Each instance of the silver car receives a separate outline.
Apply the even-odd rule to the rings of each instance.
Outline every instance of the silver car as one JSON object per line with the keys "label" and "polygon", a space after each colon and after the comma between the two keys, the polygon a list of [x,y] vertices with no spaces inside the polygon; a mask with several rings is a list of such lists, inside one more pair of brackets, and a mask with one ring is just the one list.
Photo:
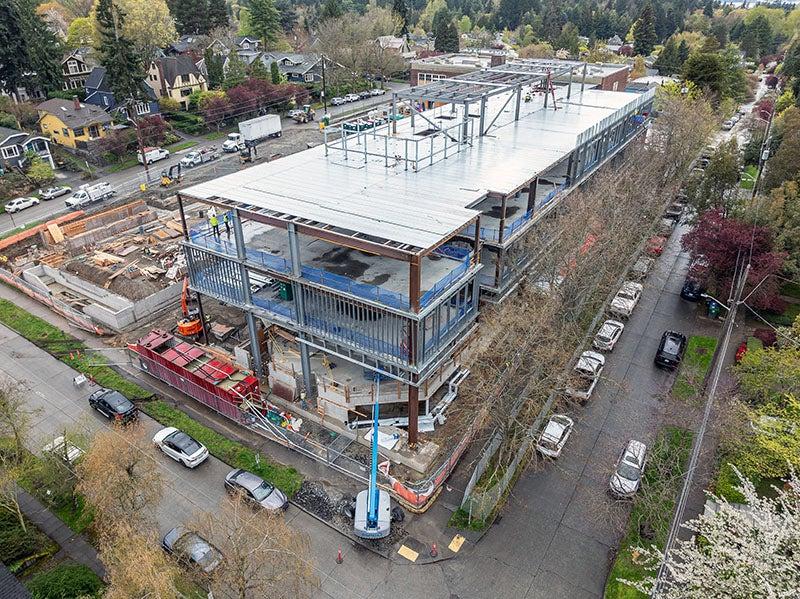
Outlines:
{"label": "silver car", "polygon": [[165,534],[162,540],[162,546],[164,550],[173,555],[180,561],[196,567],[206,573],[211,573],[221,563],[223,556],[214,546],[194,532],[188,531],[181,527],[175,527]]}
{"label": "silver car", "polygon": [[57,186],[44,189],[39,189],[39,196],[44,200],[50,200],[60,196],[68,194],[72,191],[71,187],[67,186]]}
{"label": "silver car", "polygon": [[637,492],[641,484],[647,456],[647,449],[645,444],[636,440],[630,440],[624,449],[618,460],[610,480],[610,490],[613,495],[619,498],[630,498]]}
{"label": "silver car", "polygon": [[287,510],[288,506],[288,499],[284,493],[260,477],[242,469],[234,469],[225,478],[225,488],[230,493],[239,492],[248,501],[258,506],[271,511]]}
{"label": "silver car", "polygon": [[614,348],[624,329],[625,325],[617,320],[610,319],[605,321],[596,334],[593,341],[593,347],[602,351],[613,351]]}

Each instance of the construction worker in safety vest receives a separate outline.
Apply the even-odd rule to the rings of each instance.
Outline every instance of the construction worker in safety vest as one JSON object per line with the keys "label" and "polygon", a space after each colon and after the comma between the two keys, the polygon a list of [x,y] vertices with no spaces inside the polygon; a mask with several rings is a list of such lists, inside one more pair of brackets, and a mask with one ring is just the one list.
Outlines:
{"label": "construction worker in safety vest", "polygon": [[219,238],[220,236],[219,224],[219,220],[216,213],[212,213],[209,218],[209,223],[212,229],[214,237]]}
{"label": "construction worker in safety vest", "polygon": [[225,212],[223,215],[223,221],[226,229],[226,233],[229,238],[231,233],[230,222],[230,212]]}

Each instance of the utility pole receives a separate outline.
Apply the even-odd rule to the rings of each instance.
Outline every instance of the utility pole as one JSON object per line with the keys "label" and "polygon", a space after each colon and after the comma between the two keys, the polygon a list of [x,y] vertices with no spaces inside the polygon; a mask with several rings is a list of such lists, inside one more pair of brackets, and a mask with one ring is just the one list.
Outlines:
{"label": "utility pole", "polygon": [[737,270],[738,277],[734,276],[728,313],[723,325],[723,331],[713,359],[714,367],[703,417],[700,427],[694,439],[686,476],[677,504],[676,510],[664,548],[664,556],[658,570],[651,594],[653,598],[661,588],[668,573],[666,567],[666,562],[684,518],[685,509],[704,438],[710,417],[722,371],[725,365],[724,360],[731,338],[739,305],[743,303],[741,298],[751,267],[749,260],[746,265],[740,267],[737,259]]}
{"label": "utility pole", "polygon": [[135,105],[136,101],[134,98],[130,98],[127,103],[128,120],[132,122],[136,133],[138,152],[142,159],[146,177],[146,181],[150,183],[150,176],[149,167],[144,150],[144,145],[138,120],[135,116]]}
{"label": "utility pole", "polygon": [[326,78],[325,65],[326,58],[324,54],[321,54],[322,66],[322,80],[323,88],[322,93],[323,105],[324,109],[323,116],[328,113],[327,106]]}
{"label": "utility pole", "polygon": [[754,182],[751,199],[755,199],[765,163],[768,158],[768,147],[769,139],[774,113],[774,104],[773,106],[768,121],[760,151],[758,168],[756,178]]}

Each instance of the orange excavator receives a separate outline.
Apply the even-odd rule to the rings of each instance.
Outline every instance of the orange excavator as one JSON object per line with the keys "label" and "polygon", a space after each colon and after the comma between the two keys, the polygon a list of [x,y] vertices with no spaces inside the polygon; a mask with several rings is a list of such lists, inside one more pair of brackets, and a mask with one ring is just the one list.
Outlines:
{"label": "orange excavator", "polygon": [[190,306],[189,280],[187,276],[184,280],[181,298],[181,306],[183,317],[177,321],[177,333],[182,337],[194,339],[198,338],[203,332],[203,327],[199,307]]}

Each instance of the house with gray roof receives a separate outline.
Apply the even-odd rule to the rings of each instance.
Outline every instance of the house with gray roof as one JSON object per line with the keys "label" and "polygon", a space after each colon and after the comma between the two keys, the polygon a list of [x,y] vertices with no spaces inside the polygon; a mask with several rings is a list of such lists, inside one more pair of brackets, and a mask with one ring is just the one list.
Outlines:
{"label": "house with gray roof", "polygon": [[28,161],[30,152],[34,153],[46,161],[54,168],[54,163],[51,155],[48,138],[42,136],[0,126],[0,169],[7,170],[14,168],[23,168]]}
{"label": "house with gray roof", "polygon": [[101,108],[95,105],[82,103],[76,97],[72,101],[56,98],[41,103],[37,107],[40,129],[43,134],[50,136],[51,141],[74,149],[87,149],[89,144],[106,136],[112,122],[112,117]]}
{"label": "house with gray roof", "polygon": [[151,61],[146,82],[152,89],[158,98],[169,97],[180,103],[184,109],[188,107],[189,101],[188,97],[195,91],[207,91],[208,89],[206,77],[191,55],[179,55],[177,56],[164,56]]}
{"label": "house with gray roof", "polygon": [[[104,67],[95,67],[91,72],[86,80],[85,88],[86,94],[85,103],[101,107],[108,112],[120,111],[127,117],[127,107],[118,107],[116,100]],[[159,114],[160,110],[156,94],[151,87],[142,80],[142,99],[135,103],[135,110],[136,116],[143,117]]]}

